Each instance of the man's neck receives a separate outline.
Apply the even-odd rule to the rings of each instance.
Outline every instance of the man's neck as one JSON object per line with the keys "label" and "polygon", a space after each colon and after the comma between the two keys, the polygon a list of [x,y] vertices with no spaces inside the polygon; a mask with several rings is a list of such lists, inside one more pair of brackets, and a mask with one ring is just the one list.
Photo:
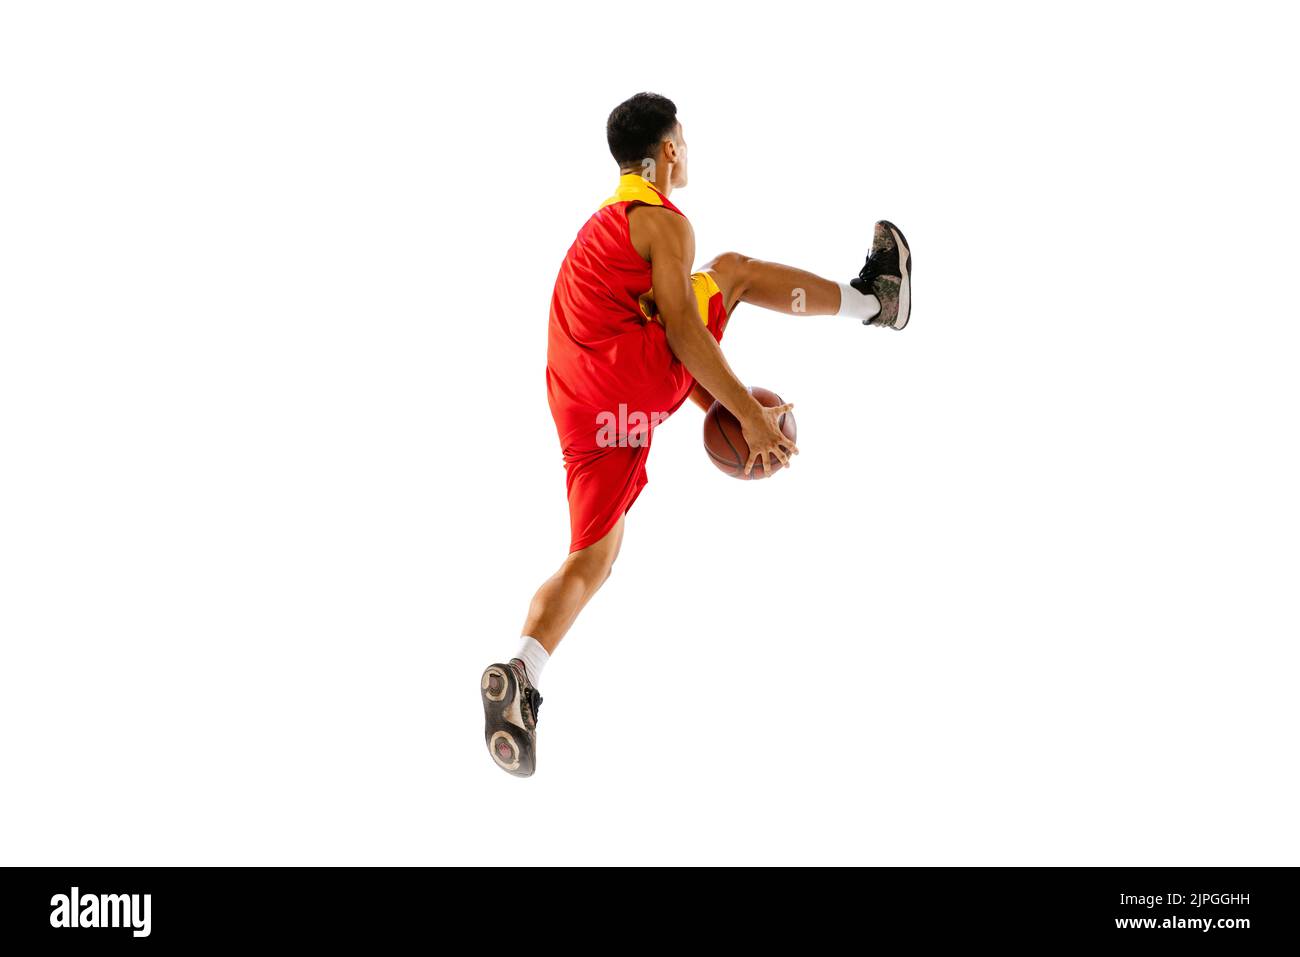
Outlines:
{"label": "man's neck", "polygon": [[668,197],[672,190],[671,181],[671,170],[666,171],[662,183],[657,179],[646,176],[640,168],[631,168],[629,169],[620,169],[620,176],[627,175],[638,175],[652,184],[659,193],[666,197]]}

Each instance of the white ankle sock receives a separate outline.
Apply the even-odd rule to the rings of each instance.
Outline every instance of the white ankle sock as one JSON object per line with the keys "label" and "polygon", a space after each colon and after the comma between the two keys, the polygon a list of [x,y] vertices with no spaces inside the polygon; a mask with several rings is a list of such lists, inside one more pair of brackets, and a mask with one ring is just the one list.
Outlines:
{"label": "white ankle sock", "polygon": [[521,659],[525,664],[525,669],[529,680],[534,687],[539,687],[539,682],[542,671],[549,657],[549,653],[536,639],[524,635],[519,649],[514,657]]}
{"label": "white ankle sock", "polygon": [[838,283],[840,290],[840,305],[836,316],[850,316],[861,319],[869,319],[877,315],[881,309],[879,301],[875,295],[862,293],[847,283]]}

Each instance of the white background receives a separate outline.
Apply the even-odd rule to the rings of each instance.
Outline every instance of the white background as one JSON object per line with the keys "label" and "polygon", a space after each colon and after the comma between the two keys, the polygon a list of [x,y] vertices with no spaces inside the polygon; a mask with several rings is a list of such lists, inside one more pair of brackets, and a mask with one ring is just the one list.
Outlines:
{"label": "white background", "polygon": [[[0,860],[7,864],[466,863],[1297,864],[1297,313],[1293,31],[1264,5],[999,5],[674,3],[632,6],[230,3],[7,4],[0,19],[0,641]],[[905,333],[740,308],[724,342],[737,373],[796,402],[801,456],[773,481],[741,484],[714,471],[701,448],[699,411],[687,406],[661,430],[614,574],[546,668],[537,775],[515,780],[495,768],[483,744],[479,671],[513,653],[529,596],[568,551],[564,479],[544,385],[547,307],[557,267],[576,231],[617,180],[603,137],[608,110],[643,88],[674,98],[690,145],[691,185],[672,197],[695,224],[700,261],[729,248],[848,280],[862,264],[874,218],[897,221],[915,249],[915,312]]]}

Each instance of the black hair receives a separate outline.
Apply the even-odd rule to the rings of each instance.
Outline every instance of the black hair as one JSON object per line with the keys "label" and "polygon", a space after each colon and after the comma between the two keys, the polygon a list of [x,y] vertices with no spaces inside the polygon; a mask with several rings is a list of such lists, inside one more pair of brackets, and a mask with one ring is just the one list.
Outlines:
{"label": "black hair", "polygon": [[620,104],[610,113],[607,123],[607,140],[612,155],[620,167],[636,164],[656,154],[660,143],[673,134],[677,121],[675,104],[667,98],[653,93],[643,92],[635,95]]}

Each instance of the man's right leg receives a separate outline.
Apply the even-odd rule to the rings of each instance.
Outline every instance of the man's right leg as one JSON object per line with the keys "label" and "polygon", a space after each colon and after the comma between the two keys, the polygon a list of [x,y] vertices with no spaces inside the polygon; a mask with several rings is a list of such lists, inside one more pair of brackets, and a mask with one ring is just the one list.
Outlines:
{"label": "man's right leg", "polygon": [[620,517],[611,530],[602,538],[588,547],[570,553],[556,572],[534,594],[521,635],[533,638],[544,647],[548,655],[553,652],[580,612],[609,576],[620,548],[624,529],[624,517]]}
{"label": "man's right leg", "polygon": [[541,667],[592,596],[608,578],[622,541],[624,518],[622,514],[609,532],[591,545],[572,551],[556,573],[536,591],[525,622],[523,644],[518,655],[508,661],[489,665],[481,676],[481,691],[485,717],[485,742],[497,766],[516,776],[532,776],[536,765],[536,737],[537,717],[542,698],[536,686]]}

